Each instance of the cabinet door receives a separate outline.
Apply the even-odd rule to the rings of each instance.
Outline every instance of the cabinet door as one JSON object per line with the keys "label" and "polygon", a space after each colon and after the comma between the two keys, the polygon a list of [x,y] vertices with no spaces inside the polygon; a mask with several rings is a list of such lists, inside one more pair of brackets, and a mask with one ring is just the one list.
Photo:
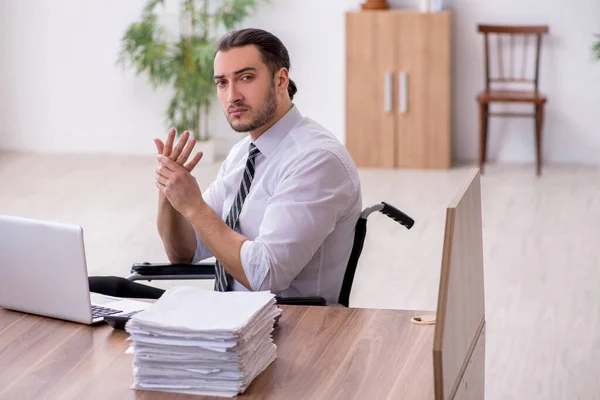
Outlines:
{"label": "cabinet door", "polygon": [[396,54],[396,62],[398,78],[398,86],[395,92],[398,93],[396,126],[397,166],[409,168],[449,168],[451,163],[450,78],[450,11],[437,13],[404,12],[396,14],[397,49]]}
{"label": "cabinet door", "polygon": [[395,125],[393,88],[395,84],[394,68],[395,52],[394,18],[389,12],[372,11],[368,12],[350,12],[346,14],[346,146],[358,167],[379,167],[394,168],[395,162],[394,124]]}

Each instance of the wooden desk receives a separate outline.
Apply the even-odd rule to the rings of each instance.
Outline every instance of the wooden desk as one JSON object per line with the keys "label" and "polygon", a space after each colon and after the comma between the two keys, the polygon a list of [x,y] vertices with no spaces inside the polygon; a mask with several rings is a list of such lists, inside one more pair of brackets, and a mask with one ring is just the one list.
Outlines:
{"label": "wooden desk", "polygon": [[[352,309],[333,307],[309,307],[283,306],[283,315],[273,336],[278,348],[278,359],[256,379],[240,399],[430,399],[434,396],[433,355],[434,325],[416,325],[410,322],[411,316],[433,313],[395,310]],[[131,390],[132,376],[131,355],[123,354],[128,345],[126,332],[114,330],[106,324],[92,327],[0,309],[0,399],[198,399],[203,397]]]}

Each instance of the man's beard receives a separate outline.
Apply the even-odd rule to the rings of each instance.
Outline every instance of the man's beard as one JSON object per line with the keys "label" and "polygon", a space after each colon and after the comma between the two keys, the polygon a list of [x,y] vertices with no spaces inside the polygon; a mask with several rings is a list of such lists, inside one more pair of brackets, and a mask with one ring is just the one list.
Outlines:
{"label": "man's beard", "polygon": [[[264,104],[257,112],[253,120],[245,124],[235,125],[232,120],[228,119],[228,121],[233,130],[237,132],[249,132],[258,129],[269,122],[275,117],[277,109],[277,103],[275,87],[273,85],[267,94]],[[235,107],[250,108],[242,104],[236,104]]]}

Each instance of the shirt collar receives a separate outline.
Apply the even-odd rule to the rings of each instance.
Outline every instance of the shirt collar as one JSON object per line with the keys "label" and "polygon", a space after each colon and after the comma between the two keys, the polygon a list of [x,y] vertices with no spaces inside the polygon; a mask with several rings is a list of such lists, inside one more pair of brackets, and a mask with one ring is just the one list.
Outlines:
{"label": "shirt collar", "polygon": [[296,105],[292,105],[291,109],[278,121],[258,138],[254,143],[266,159],[272,155],[279,144],[291,130],[295,126],[301,121],[302,117]]}

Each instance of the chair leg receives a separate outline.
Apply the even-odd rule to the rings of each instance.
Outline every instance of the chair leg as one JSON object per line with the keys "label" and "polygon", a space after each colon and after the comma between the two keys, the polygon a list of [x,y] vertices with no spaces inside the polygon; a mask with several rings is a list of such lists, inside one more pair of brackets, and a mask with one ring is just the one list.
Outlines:
{"label": "chair leg", "polygon": [[542,144],[542,136],[543,120],[544,116],[543,109],[544,105],[539,103],[536,107],[535,132],[536,138],[536,172],[537,176],[541,176],[542,154],[541,150]]}
{"label": "chair leg", "polygon": [[480,164],[479,162],[480,171],[483,175],[484,165],[486,161],[487,146],[488,126],[488,103],[480,103]]}

